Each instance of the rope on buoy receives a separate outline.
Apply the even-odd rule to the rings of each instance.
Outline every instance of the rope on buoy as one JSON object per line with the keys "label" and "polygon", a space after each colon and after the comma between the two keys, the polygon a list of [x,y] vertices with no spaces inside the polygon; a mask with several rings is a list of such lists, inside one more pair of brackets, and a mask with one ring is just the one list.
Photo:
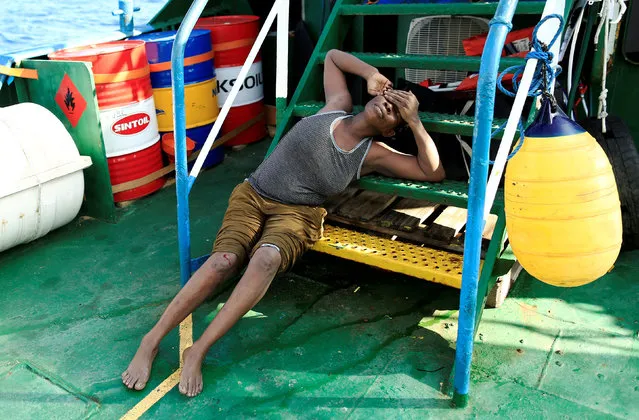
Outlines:
{"label": "rope on buoy", "polygon": [[[533,49],[526,56],[526,60],[537,59],[538,63],[529,89],[528,96],[535,97],[542,95],[546,97],[550,100],[552,106],[552,110],[556,111],[557,103],[555,97],[550,93],[549,88],[562,70],[558,64],[556,71],[552,69],[552,62],[554,55],[550,50],[559,37],[562,32],[564,21],[563,17],[558,14],[552,14],[543,18],[535,27],[532,37],[532,45]],[[522,76],[525,68],[525,64],[510,67],[501,72],[497,80],[497,86],[501,92],[510,97],[515,97],[519,88],[519,80]],[[551,19],[555,19],[559,20],[559,26],[553,38],[547,45],[538,39],[537,34],[542,24]],[[509,155],[507,159],[508,161],[520,150],[523,145],[524,139],[524,125],[520,118],[518,126],[520,134],[520,140],[514,149]],[[507,89],[503,84],[503,79],[506,74],[512,74],[512,91]],[[490,135],[493,137],[505,128],[506,123],[504,123]],[[493,164],[494,160],[489,163]]]}

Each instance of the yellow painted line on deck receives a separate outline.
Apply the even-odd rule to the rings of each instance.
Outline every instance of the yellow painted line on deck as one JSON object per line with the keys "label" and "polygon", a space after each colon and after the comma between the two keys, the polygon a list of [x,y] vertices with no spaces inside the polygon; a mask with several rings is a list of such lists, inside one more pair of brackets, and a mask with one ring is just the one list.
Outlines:
{"label": "yellow painted line on deck", "polygon": [[136,420],[149,410],[153,405],[159,401],[179,383],[181,373],[183,364],[183,350],[193,345],[193,330],[192,315],[189,315],[179,326],[179,349],[180,367],[147,395],[121,418],[121,420]]}
{"label": "yellow painted line on deck", "polygon": [[193,329],[192,316],[190,313],[185,320],[181,323],[179,327],[180,347],[179,351],[180,363],[180,369],[183,365],[183,354],[185,349],[191,347],[193,344]]}
{"label": "yellow painted line on deck", "polygon": [[179,383],[181,368],[179,368],[152,391],[122,417],[121,420],[128,420],[137,419],[147,411],[157,402]]}

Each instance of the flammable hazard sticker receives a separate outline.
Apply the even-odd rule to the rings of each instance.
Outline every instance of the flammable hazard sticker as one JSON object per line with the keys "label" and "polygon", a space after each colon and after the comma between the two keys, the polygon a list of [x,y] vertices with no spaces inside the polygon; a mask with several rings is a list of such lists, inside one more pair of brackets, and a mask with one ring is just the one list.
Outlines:
{"label": "flammable hazard sticker", "polygon": [[87,106],[87,103],[69,76],[65,73],[55,97],[55,101],[68,119],[74,129],[76,127]]}

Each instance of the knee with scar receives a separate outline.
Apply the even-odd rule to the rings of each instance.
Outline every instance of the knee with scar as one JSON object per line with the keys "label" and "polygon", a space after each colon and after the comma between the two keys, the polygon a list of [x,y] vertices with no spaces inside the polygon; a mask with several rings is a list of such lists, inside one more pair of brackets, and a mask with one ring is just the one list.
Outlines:
{"label": "knee with scar", "polygon": [[238,258],[235,254],[231,253],[227,253],[214,253],[210,258],[210,265],[213,271],[219,274],[227,274],[233,271],[237,268]]}

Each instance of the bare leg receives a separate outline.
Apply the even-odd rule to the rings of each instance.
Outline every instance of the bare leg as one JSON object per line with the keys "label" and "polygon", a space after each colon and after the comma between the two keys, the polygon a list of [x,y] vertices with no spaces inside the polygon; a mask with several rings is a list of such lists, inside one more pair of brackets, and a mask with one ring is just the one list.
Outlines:
{"label": "bare leg", "polygon": [[259,302],[266,292],[277,272],[280,266],[281,258],[279,251],[269,247],[262,247],[256,252],[251,260],[245,273],[237,285],[226,303],[199,339],[189,348],[184,351],[184,363],[179,385],[179,389],[182,394],[192,397],[200,393],[203,387],[201,370],[201,366],[205,356],[212,345],[218,340],[244,315]]}
{"label": "bare leg", "polygon": [[136,353],[126,371],[122,373],[122,381],[129,389],[141,390],[145,387],[150,375],[152,364],[157,352],[160,341],[174,328],[191,313],[214,291],[216,287],[230,277],[236,271],[238,259],[235,254],[227,253],[214,253],[205,263],[191,278],[171,302],[151,331],[145,335]]}

